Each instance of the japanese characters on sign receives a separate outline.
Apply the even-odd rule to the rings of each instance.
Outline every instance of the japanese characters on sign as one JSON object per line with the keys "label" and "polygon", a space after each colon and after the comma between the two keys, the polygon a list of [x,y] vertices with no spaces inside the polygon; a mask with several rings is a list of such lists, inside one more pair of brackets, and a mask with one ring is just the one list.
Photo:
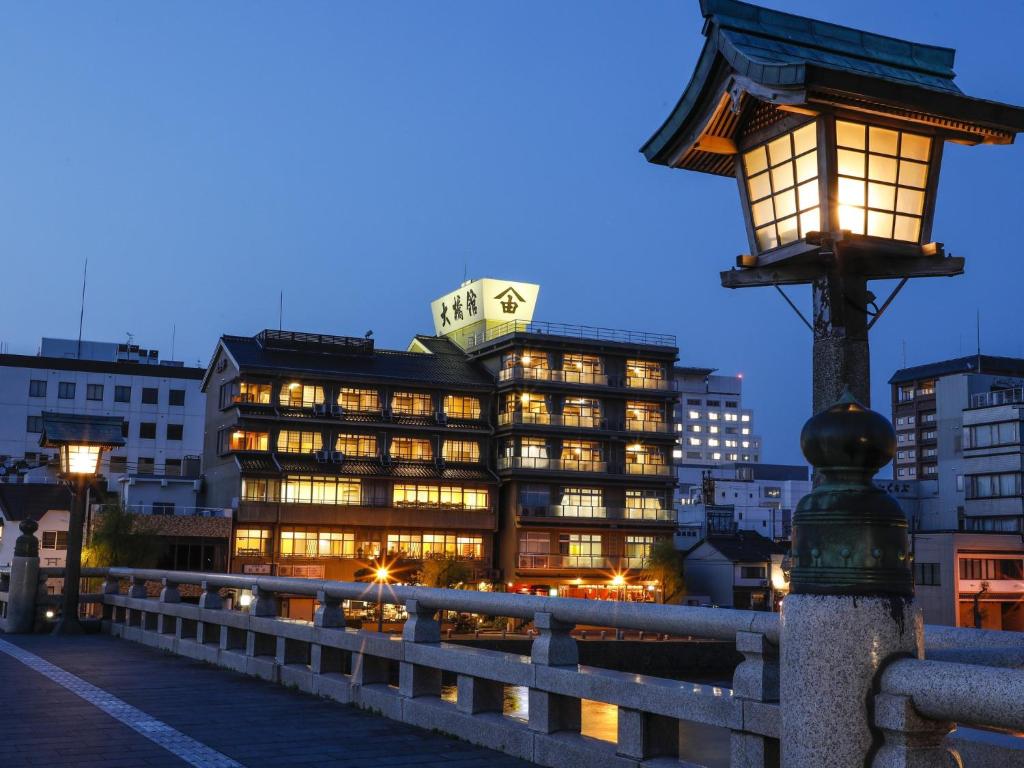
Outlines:
{"label": "japanese characters on sign", "polygon": [[539,285],[485,278],[463,284],[460,288],[432,302],[435,331],[438,335],[445,335],[482,321],[492,324],[513,321],[530,322],[539,290]]}

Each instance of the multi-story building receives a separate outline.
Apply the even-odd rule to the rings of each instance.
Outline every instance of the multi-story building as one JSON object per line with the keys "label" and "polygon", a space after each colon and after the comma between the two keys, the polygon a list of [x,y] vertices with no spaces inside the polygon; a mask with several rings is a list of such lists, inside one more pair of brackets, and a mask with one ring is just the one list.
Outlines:
{"label": "multi-story building", "polygon": [[[202,384],[207,400],[204,464],[206,505],[236,509],[231,571],[353,580],[360,570],[390,563],[396,579],[428,557],[451,556],[470,564],[475,577],[490,578],[496,522],[497,479],[489,467],[493,379],[446,339],[432,339],[432,354],[376,349],[372,339],[266,330],[253,337],[222,336]],[[291,615],[305,615],[309,604],[290,606]]]}
{"label": "multi-story building", "polygon": [[1021,423],[1024,410],[1024,359],[976,355],[897,371],[891,379],[893,424],[898,435],[893,485],[911,523],[918,593],[928,621],[989,628],[1024,629],[1024,614],[1018,609],[1024,601],[1024,578],[1019,573],[1024,557],[1024,443]]}
{"label": "multi-story building", "polygon": [[675,476],[671,453],[676,440],[671,419],[678,396],[672,374],[677,355],[676,339],[670,336],[521,321],[499,327],[466,342],[466,355],[483,366],[497,381],[497,470],[501,479],[499,564],[508,589],[585,597],[625,597],[636,600],[656,596],[657,585],[644,577],[643,567],[657,539],[670,536],[676,524],[672,504]]}
{"label": "multi-story building", "polygon": [[124,417],[125,423],[125,445],[104,455],[102,470],[112,491],[118,491],[121,482],[135,475],[179,475],[188,457],[201,454],[205,406],[200,386],[203,370],[172,361],[161,361],[157,350],[141,349],[136,345],[43,338],[39,356],[0,354],[0,463],[7,478],[44,481],[54,476],[45,466],[53,454],[39,447],[42,411]]}
{"label": "multi-story building", "polygon": [[680,440],[674,454],[676,464],[682,466],[711,466],[737,463],[757,463],[761,461],[762,441],[754,432],[753,411],[742,406],[742,376],[715,375],[714,369],[676,366],[672,371],[680,396],[674,415]]}
{"label": "multi-story building", "polygon": [[702,538],[745,531],[753,532],[773,541],[784,541],[790,538],[792,514],[801,498],[812,490],[807,466],[740,463],[707,468],[702,470],[689,469],[680,471],[680,502],[678,510],[677,548],[688,549]]}

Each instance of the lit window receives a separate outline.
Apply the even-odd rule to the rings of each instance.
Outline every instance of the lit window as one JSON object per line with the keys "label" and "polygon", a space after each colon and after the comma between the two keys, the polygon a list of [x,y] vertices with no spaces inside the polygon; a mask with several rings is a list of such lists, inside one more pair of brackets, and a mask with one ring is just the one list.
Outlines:
{"label": "lit window", "polygon": [[691,410],[688,413],[688,417],[691,419],[699,419],[700,417],[700,412]]}
{"label": "lit window", "polygon": [[745,428],[741,428],[741,434],[745,435],[749,435],[751,430],[750,431],[750,428],[743,427]]}
{"label": "lit window", "polygon": [[390,452],[392,457],[403,460],[428,461],[433,458],[432,445],[430,439],[422,438],[394,437],[391,441]]}
{"label": "lit window", "polygon": [[294,453],[310,453],[322,450],[323,445],[321,433],[317,432],[283,430],[278,434],[277,450],[281,452]]}
{"label": "lit window", "polygon": [[269,530],[263,529],[254,529],[240,528],[235,530],[235,554],[239,556],[254,555],[262,555],[267,553],[267,546],[270,534]]}
{"label": "lit window", "polygon": [[255,383],[242,381],[238,385],[238,392],[234,398],[234,402],[269,405],[271,401],[271,392],[272,388],[269,383]]}
{"label": "lit window", "polygon": [[282,385],[279,400],[281,406],[308,408],[324,402],[324,392],[322,386],[303,384],[299,382],[293,382]]}
{"label": "lit window", "polygon": [[743,414],[741,417],[741,421],[745,422],[749,422],[750,420],[750,415],[748,414]]}
{"label": "lit window", "polygon": [[354,412],[379,412],[381,408],[379,394],[375,389],[341,388],[336,401],[345,411]]}
{"label": "lit window", "polygon": [[932,140],[928,137],[901,131],[836,120],[838,176],[839,228],[858,234],[919,243],[929,168],[928,163]]}
{"label": "lit window", "polygon": [[716,425],[711,425],[709,428],[709,433],[712,434],[718,434],[719,432],[719,427],[715,426]]}
{"label": "lit window", "polygon": [[719,414],[716,412],[709,412],[708,415],[708,419],[713,421],[717,421],[719,418]]}
{"label": "lit window", "polygon": [[712,459],[715,460],[721,460],[722,456],[722,454],[718,452],[714,452],[713,454],[712,452]]}
{"label": "lit window", "polygon": [[751,215],[759,249],[763,251],[793,242],[805,236],[808,232],[820,230],[820,220],[816,126],[811,122],[766,144],[749,150],[743,157]]}
{"label": "lit window", "polygon": [[664,367],[660,362],[632,359],[628,359],[626,363],[626,387],[639,387],[660,388],[659,382],[664,381]]}
{"label": "lit window", "polygon": [[358,505],[361,501],[361,487],[360,480],[333,477],[288,475],[280,481],[280,499],[272,498],[269,491],[267,501],[280,501],[286,503],[304,503]]}
{"label": "lit window", "polygon": [[433,414],[433,403],[431,394],[404,392],[396,392],[392,395],[391,408],[393,413],[403,415],[411,415],[420,416]]}
{"label": "lit window", "polygon": [[481,410],[480,399],[476,397],[460,395],[446,395],[443,402],[444,412],[447,416],[454,418],[469,419],[480,419]]}
{"label": "lit window", "polygon": [[227,450],[234,451],[264,451],[268,450],[268,433],[242,430],[235,430],[228,433]]}
{"label": "lit window", "polygon": [[474,441],[452,440],[443,440],[442,457],[447,461],[466,463],[477,463],[480,459],[480,446],[478,442]]}
{"label": "lit window", "polygon": [[699,438],[693,437],[689,437],[689,445],[694,446],[701,446],[703,441]]}
{"label": "lit window", "polygon": [[347,457],[357,457],[372,458],[377,456],[378,449],[376,436],[372,435],[358,434],[348,433],[350,434],[339,434],[336,443],[336,450],[342,453]]}

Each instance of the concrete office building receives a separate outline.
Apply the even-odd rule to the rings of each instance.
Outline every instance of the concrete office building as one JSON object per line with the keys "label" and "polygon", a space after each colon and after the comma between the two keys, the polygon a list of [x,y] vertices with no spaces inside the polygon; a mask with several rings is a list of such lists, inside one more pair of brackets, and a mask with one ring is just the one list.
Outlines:
{"label": "concrete office building", "polygon": [[891,377],[893,423],[897,433],[897,450],[892,483],[911,523],[917,591],[928,621],[966,626],[1024,630],[1024,537],[1024,504],[1022,418],[1024,410],[1024,359],[976,355],[900,370]]}
{"label": "concrete office building", "polygon": [[144,477],[156,475],[180,476],[190,457],[198,457],[202,451],[204,399],[199,387],[203,371],[174,361],[161,361],[157,350],[145,350],[135,345],[43,338],[38,356],[0,354],[0,459],[6,479],[48,481],[55,477],[52,452],[39,447],[42,411],[124,417],[125,421],[125,445],[104,455],[102,469],[111,492],[119,492],[122,482],[136,475]]}
{"label": "concrete office building", "polygon": [[680,439],[673,456],[677,465],[715,466],[739,462],[756,464],[762,460],[762,438],[754,433],[753,411],[742,406],[742,376],[727,376],[714,374],[714,369],[676,366],[672,371],[680,397],[673,416]]}

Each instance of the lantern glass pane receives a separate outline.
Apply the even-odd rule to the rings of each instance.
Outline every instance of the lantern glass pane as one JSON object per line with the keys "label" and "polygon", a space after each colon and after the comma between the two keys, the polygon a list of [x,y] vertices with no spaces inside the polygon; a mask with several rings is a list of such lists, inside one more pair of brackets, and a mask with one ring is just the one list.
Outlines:
{"label": "lantern glass pane", "polygon": [[802,211],[818,205],[819,201],[819,192],[817,179],[800,185],[798,189],[799,198],[798,201],[800,210]]}
{"label": "lantern glass pane", "polygon": [[916,217],[897,215],[895,222],[894,238],[900,240],[915,242],[919,240],[920,234],[921,219]]}
{"label": "lantern glass pane", "polygon": [[796,213],[796,197],[795,190],[791,189],[781,193],[775,197],[775,214],[777,218],[783,218]]}
{"label": "lantern glass pane", "polygon": [[874,154],[869,155],[868,177],[873,180],[891,183],[896,183],[897,177],[897,159]]}
{"label": "lantern glass pane", "polygon": [[864,213],[864,208],[848,205],[839,205],[839,225],[841,230],[847,230],[855,234],[865,234]]}
{"label": "lantern glass pane", "polygon": [[816,148],[817,143],[816,138],[816,123],[810,123],[799,129],[793,132],[794,154],[801,155]]}
{"label": "lantern glass pane", "polygon": [[865,149],[865,126],[860,124],[852,123],[844,121],[837,121],[836,126],[837,142],[838,146],[856,149]]}
{"label": "lantern glass pane", "polygon": [[839,210],[840,228],[874,237],[919,242],[926,203],[925,190],[928,179],[928,161],[932,140],[928,137],[888,128],[836,120],[837,149],[837,191]]}
{"label": "lantern glass pane", "polygon": [[927,175],[927,165],[915,162],[901,161],[899,171],[899,184],[923,189],[926,185]]}
{"label": "lantern glass pane", "polygon": [[894,218],[892,214],[878,211],[868,210],[868,223],[867,234],[871,236],[887,238],[891,238],[893,230],[893,220]]}
{"label": "lantern glass pane", "polygon": [[864,178],[865,173],[865,156],[863,152],[852,151],[843,149],[837,150],[838,170],[841,175]]}
{"label": "lantern glass pane", "polygon": [[790,135],[785,135],[769,143],[768,147],[769,157],[773,167],[790,159],[793,155],[791,146]]}
{"label": "lantern glass pane", "polygon": [[761,146],[744,153],[744,161],[745,169],[748,176],[759,173],[768,168],[766,150],[764,146]]}
{"label": "lantern glass pane", "polygon": [[890,211],[894,209],[895,201],[895,193],[896,187],[886,184],[870,182],[868,185],[868,205],[872,208]]}
{"label": "lantern glass pane", "polygon": [[68,445],[67,450],[67,463],[65,471],[72,474],[96,474],[100,452],[99,446],[81,445]]}
{"label": "lantern glass pane", "polygon": [[770,175],[765,172],[749,178],[748,183],[748,193],[751,201],[757,201],[769,196],[771,192]]}
{"label": "lantern glass pane", "polygon": [[904,158],[925,161],[929,160],[929,154],[931,146],[931,138],[908,133],[903,133],[900,149],[900,155]]}
{"label": "lantern glass pane", "polygon": [[900,187],[898,193],[896,207],[897,212],[920,216],[923,212],[924,198],[924,191]]}
{"label": "lantern glass pane", "polygon": [[874,127],[870,127],[869,132],[869,143],[872,152],[881,153],[896,156],[897,152],[898,139],[899,135],[897,131]]}
{"label": "lantern glass pane", "polygon": [[820,229],[818,183],[817,123],[809,122],[801,127],[745,152],[743,157],[749,203],[750,222],[755,231],[756,246],[759,251],[764,251],[794,242],[805,236],[811,224],[814,231]]}

